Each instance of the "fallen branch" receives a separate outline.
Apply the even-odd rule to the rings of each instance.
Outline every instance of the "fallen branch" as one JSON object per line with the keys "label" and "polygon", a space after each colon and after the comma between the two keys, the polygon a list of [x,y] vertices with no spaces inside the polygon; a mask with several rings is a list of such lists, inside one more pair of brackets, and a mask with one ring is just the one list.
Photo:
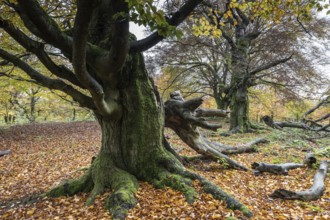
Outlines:
{"label": "fallen branch", "polygon": [[3,150],[5,151],[0,151],[0,157],[6,155],[13,153],[9,150]]}
{"label": "fallen branch", "polygon": [[280,175],[288,175],[288,170],[293,169],[304,167],[304,164],[291,163],[279,164],[274,164],[260,163],[256,163],[256,162],[251,165],[252,169],[257,170],[253,172],[255,175],[259,175],[264,172],[267,172]]}
{"label": "fallen branch", "polygon": [[327,161],[322,161],[314,177],[314,180],[313,185],[310,189],[303,191],[299,191],[295,192],[284,189],[278,189],[273,192],[270,196],[270,197],[290,200],[297,200],[310,201],[319,199],[323,194],[325,190],[325,186],[324,181],[326,176],[328,165]]}
{"label": "fallen branch", "polygon": [[[262,117],[262,119],[265,123],[267,125],[275,129],[281,129],[286,127],[295,128],[313,131],[316,132],[324,131],[326,132],[330,132],[330,123],[324,122],[324,121],[330,117],[330,113],[328,113],[314,120],[310,118],[305,118],[316,110],[321,108],[321,106],[325,106],[329,104],[330,102],[330,96],[327,97],[327,98],[320,102],[314,107],[305,112],[300,122],[290,122],[286,121],[282,122],[275,122],[270,116],[266,115]],[[323,121],[323,124],[319,123]]]}

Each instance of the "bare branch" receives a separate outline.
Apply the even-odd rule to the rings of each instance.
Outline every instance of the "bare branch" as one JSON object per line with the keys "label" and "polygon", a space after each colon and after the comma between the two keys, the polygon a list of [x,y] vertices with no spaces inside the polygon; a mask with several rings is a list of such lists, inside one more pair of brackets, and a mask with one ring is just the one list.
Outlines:
{"label": "bare branch", "polygon": [[293,55],[289,55],[291,56],[282,59],[276,60],[267,64],[264,65],[256,68],[250,71],[249,73],[250,75],[254,75],[262,71],[269,69],[278,65],[286,62],[291,59]]}

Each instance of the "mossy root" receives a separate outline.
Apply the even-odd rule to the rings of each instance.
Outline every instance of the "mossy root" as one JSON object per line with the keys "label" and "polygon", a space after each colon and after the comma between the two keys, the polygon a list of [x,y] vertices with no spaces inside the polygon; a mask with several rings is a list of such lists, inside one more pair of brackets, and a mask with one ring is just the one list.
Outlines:
{"label": "mossy root", "polygon": [[132,175],[127,172],[120,169],[114,169],[110,180],[111,186],[114,191],[110,196],[107,202],[106,207],[109,209],[113,219],[120,220],[125,219],[126,216],[129,209],[133,208],[136,205],[137,201],[135,197],[135,193],[137,192],[138,188],[138,182],[136,178]]}
{"label": "mossy root", "polygon": [[183,193],[188,203],[191,204],[194,202],[198,195],[198,194],[194,188],[192,187],[192,183],[191,179],[182,177],[182,176],[165,171],[164,171],[159,174],[158,179],[159,180],[152,180],[152,183],[158,188],[162,188],[166,186],[170,187]]}
{"label": "mossy root", "polygon": [[180,174],[186,177],[190,178],[194,180],[196,179],[199,180],[203,187],[203,189],[206,193],[210,193],[214,198],[221,201],[225,201],[227,205],[227,208],[234,210],[238,210],[242,212],[245,216],[249,218],[253,216],[253,214],[251,210],[246,206],[224,191],[219,187],[205,178],[195,173],[193,173],[189,171],[184,171]]}
{"label": "mossy root", "polygon": [[90,192],[92,189],[94,184],[93,183],[90,172],[88,172],[80,178],[78,179],[70,180],[66,181],[58,186],[55,187],[43,195],[45,196],[52,197],[67,196],[71,196],[76,194],[80,192]]}

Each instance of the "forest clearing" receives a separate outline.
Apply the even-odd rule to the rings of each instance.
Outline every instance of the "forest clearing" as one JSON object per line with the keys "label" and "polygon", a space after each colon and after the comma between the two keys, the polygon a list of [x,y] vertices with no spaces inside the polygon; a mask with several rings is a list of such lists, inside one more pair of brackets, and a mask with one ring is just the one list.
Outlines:
{"label": "forest clearing", "polygon": [[[98,153],[101,134],[99,126],[96,122],[77,122],[73,123],[55,123],[14,126],[0,130],[0,149],[10,149],[12,154],[0,157],[0,219],[110,219],[110,213],[104,207],[104,202],[109,195],[110,191],[97,197],[94,204],[89,206],[84,205],[89,193],[81,193],[71,197],[66,197],[34,199],[34,195],[42,193],[68,179],[76,178],[82,175],[91,162],[91,157]],[[302,168],[290,170],[288,175],[277,175],[266,172],[256,177],[251,170],[246,172],[241,170],[229,169],[225,166],[215,162],[206,160],[187,163],[187,168],[204,176],[249,207],[254,213],[253,219],[330,219],[330,177],[325,178],[326,189],[323,196],[316,201],[304,202],[304,201],[273,199],[268,196],[277,189],[282,188],[297,191],[308,189],[312,184],[316,169]],[[193,183],[200,193],[199,198],[191,205],[187,203],[182,193],[167,187],[163,189],[157,189],[145,182],[139,182],[140,188],[136,195],[138,202],[135,208],[129,211],[126,219],[245,219],[241,212],[227,209],[225,203],[214,199],[210,194],[203,193],[198,181]],[[235,134],[229,137],[220,137],[217,132],[204,133],[212,140],[231,145],[243,144],[262,136],[271,142],[258,145],[258,152],[235,155],[231,157],[250,168],[253,162],[261,162],[273,164],[302,161],[307,151],[324,152],[316,158],[329,160],[329,138],[314,143],[307,140],[303,132],[292,130],[279,131],[275,130],[264,130],[251,134]],[[189,148],[172,132],[167,129],[166,134],[173,147],[180,151],[180,155],[195,155],[196,153]]]}

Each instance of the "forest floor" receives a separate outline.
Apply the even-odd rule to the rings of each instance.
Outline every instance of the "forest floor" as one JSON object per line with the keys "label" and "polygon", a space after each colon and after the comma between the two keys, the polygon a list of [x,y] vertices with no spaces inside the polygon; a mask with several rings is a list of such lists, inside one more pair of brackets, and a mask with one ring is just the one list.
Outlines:
{"label": "forest floor", "polygon": [[[71,197],[45,198],[34,201],[31,196],[48,190],[52,187],[67,179],[76,178],[82,175],[85,169],[91,162],[91,158],[97,154],[100,143],[100,130],[96,122],[76,122],[74,123],[56,123],[14,126],[7,128],[0,128],[0,150],[10,149],[12,154],[0,157],[0,219],[109,219],[110,214],[104,207],[104,203],[110,192],[97,197],[94,205],[88,206],[83,205],[89,195],[84,193]],[[330,219],[330,176],[326,178],[326,190],[322,198],[316,201],[309,202],[297,201],[285,201],[268,197],[275,189],[282,188],[297,191],[307,189],[312,185],[315,169],[301,168],[289,171],[289,175],[284,176],[265,173],[255,177],[251,171],[246,172],[227,168],[214,162],[206,161],[198,161],[188,165],[189,169],[206,177],[249,207],[254,213],[253,219]],[[140,182],[140,187],[137,194],[138,204],[129,213],[127,219],[224,219],[232,217],[243,219],[241,212],[228,210],[224,203],[213,199],[209,194],[202,193],[197,183],[193,183],[200,192],[200,197],[191,205],[186,202],[182,194],[169,188],[161,189],[156,189],[148,183]],[[307,149],[320,154],[319,158],[329,159],[330,153],[330,138],[311,142],[305,139],[307,135],[301,131],[290,130],[278,131],[265,130],[249,134],[238,134],[222,138],[218,134],[225,130],[214,133],[204,133],[212,140],[231,145],[248,143],[258,137],[265,137],[271,142],[257,146],[259,152],[232,156],[230,157],[249,167],[254,162],[279,163],[292,162],[302,162]],[[193,151],[179,140],[172,132],[167,131],[167,136],[172,145],[183,155],[195,155]]]}

